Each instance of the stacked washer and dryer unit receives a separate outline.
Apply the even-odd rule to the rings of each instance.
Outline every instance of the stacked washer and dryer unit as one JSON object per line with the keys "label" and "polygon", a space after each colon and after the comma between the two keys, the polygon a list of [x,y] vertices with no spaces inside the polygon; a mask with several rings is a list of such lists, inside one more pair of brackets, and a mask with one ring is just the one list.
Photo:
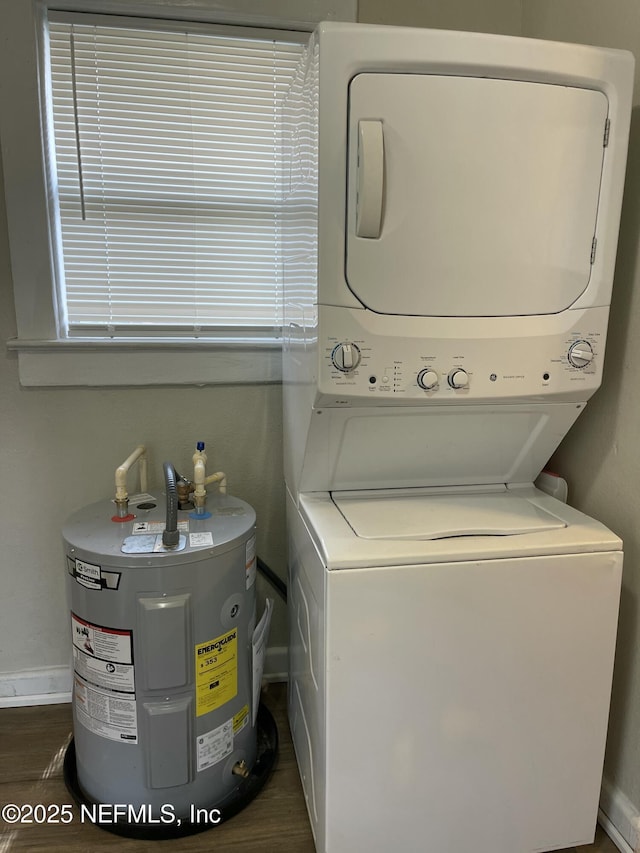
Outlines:
{"label": "stacked washer and dryer unit", "polygon": [[606,736],[622,566],[622,542],[601,524],[536,489],[532,483],[601,381],[629,128],[633,59],[620,51],[487,35],[355,25],[321,24],[309,44],[284,112],[286,163],[284,419],[290,553],[290,725],[318,853],[418,853],[529,853],[591,842],[595,827]]}

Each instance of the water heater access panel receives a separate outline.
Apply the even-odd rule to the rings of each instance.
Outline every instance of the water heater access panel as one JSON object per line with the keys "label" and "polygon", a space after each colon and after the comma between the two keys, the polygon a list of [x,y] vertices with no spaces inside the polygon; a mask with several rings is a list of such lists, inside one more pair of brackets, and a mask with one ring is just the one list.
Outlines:
{"label": "water heater access panel", "polygon": [[349,89],[347,237],[345,271],[348,287],[361,304],[375,313],[411,316],[494,317],[552,314],[569,309],[588,287],[595,257],[599,195],[607,138],[609,100],[602,91],[565,85],[437,74],[361,73],[352,78]]}

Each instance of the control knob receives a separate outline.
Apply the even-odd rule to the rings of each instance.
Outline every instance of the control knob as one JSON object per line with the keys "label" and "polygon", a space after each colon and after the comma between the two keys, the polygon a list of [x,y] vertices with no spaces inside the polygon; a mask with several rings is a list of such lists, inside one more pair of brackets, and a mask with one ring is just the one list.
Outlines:
{"label": "control knob", "polygon": [[594,353],[591,344],[587,341],[581,340],[572,344],[568,352],[568,358],[569,362],[573,367],[580,368],[586,367],[594,360]]}
{"label": "control knob", "polygon": [[355,344],[348,342],[343,342],[334,347],[331,355],[331,359],[334,366],[339,370],[346,373],[356,369],[360,361],[361,356],[360,351]]}
{"label": "control knob", "polygon": [[466,371],[462,369],[454,369],[449,373],[448,380],[450,387],[457,389],[461,389],[467,387],[469,382],[469,377]]}
{"label": "control knob", "polygon": [[439,380],[438,373],[432,369],[428,368],[420,371],[417,377],[417,383],[419,387],[425,390],[432,390],[438,386]]}

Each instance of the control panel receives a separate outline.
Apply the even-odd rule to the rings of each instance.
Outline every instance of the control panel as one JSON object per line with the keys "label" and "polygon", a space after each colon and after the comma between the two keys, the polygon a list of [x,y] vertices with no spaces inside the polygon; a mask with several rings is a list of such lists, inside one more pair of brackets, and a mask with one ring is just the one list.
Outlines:
{"label": "control panel", "polygon": [[[509,318],[501,322],[501,330],[515,333],[507,336],[486,334],[482,337],[455,338],[450,335],[421,337],[377,334],[346,320],[341,309],[323,308],[325,314],[335,312],[335,322],[321,324],[329,333],[320,338],[320,393],[335,398],[335,404],[365,397],[376,405],[429,400],[447,402],[459,399],[468,401],[519,398],[541,398],[561,396],[565,399],[586,400],[600,384],[608,309],[597,308],[565,313],[560,321],[558,314],[540,318]],[[540,334],[539,330],[546,323],[550,328],[549,334]],[[444,328],[449,332],[455,321],[447,319]],[[396,325],[406,318],[388,318]],[[482,330],[482,322],[476,322],[475,329]],[[432,319],[432,325],[437,331],[437,319]],[[567,321],[576,320],[575,327]]]}

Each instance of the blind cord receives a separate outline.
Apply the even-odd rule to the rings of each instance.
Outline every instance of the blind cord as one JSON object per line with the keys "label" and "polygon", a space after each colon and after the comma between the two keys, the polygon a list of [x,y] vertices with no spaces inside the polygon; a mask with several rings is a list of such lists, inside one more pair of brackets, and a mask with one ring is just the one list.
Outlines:
{"label": "blind cord", "polygon": [[76,148],[78,168],[78,177],[80,198],[81,214],[82,221],[86,221],[86,213],[84,187],[81,146],[80,142],[79,111],[77,93],[75,46],[73,29],[70,34],[70,51],[71,57],[72,89],[73,107]]}

